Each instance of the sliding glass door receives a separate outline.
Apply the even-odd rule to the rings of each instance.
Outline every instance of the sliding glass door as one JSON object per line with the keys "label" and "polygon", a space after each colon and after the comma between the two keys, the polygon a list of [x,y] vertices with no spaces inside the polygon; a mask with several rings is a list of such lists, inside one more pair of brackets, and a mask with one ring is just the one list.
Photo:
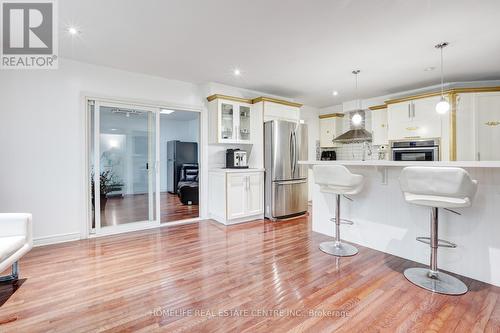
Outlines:
{"label": "sliding glass door", "polygon": [[112,233],[116,231],[139,229],[152,224],[159,224],[157,198],[158,172],[157,132],[159,111],[153,108],[91,100],[88,106],[90,113],[91,128],[90,177],[92,213],[92,232],[99,233]]}

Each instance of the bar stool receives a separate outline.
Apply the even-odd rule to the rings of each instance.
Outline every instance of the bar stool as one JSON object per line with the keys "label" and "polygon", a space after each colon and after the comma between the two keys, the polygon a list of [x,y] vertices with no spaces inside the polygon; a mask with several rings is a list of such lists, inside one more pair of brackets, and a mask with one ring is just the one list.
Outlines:
{"label": "bar stool", "polygon": [[340,233],[340,223],[353,224],[351,221],[340,218],[340,203],[341,195],[352,201],[347,195],[354,195],[359,193],[363,186],[363,182],[364,176],[351,173],[345,166],[339,165],[315,165],[313,169],[315,181],[320,187],[320,191],[324,193],[336,194],[336,204],[335,217],[330,220],[335,223],[335,241],[322,242],[320,245],[320,250],[331,255],[343,257],[355,255],[359,250],[352,245],[341,242]]}
{"label": "bar stool", "polygon": [[400,178],[400,183],[405,199],[408,203],[431,208],[430,222],[430,237],[417,237],[417,240],[429,244],[431,249],[430,268],[409,268],[404,271],[405,277],[414,284],[430,291],[450,295],[460,295],[466,293],[468,288],[462,281],[448,274],[438,271],[437,262],[437,247],[457,247],[452,243],[438,238],[438,209],[442,208],[460,215],[451,208],[470,207],[477,190],[477,181],[471,179],[470,175],[464,169],[448,167],[407,167],[402,170]]}

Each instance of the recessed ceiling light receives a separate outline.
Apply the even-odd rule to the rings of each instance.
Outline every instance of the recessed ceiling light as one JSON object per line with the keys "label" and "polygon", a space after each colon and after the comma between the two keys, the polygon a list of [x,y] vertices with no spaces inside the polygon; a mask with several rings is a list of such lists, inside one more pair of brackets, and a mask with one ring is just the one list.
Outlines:
{"label": "recessed ceiling light", "polygon": [[117,131],[119,129],[115,128],[112,128],[109,130],[113,131]]}
{"label": "recessed ceiling light", "polygon": [[235,70],[234,68],[233,74],[236,76],[240,76],[241,74],[241,73],[240,69],[236,68]]}
{"label": "recessed ceiling light", "polygon": [[160,113],[163,114],[170,114],[175,112],[175,110],[165,109],[161,109]]}
{"label": "recessed ceiling light", "polygon": [[72,26],[73,27],[68,27],[67,31],[69,34],[74,36],[79,34],[80,32],[77,28]]}
{"label": "recessed ceiling light", "polygon": [[429,66],[431,67],[427,67],[423,70],[426,71],[434,71],[436,68],[433,66]]}
{"label": "recessed ceiling light", "polygon": [[338,91],[334,90],[332,93],[333,96],[337,96],[339,94]]}

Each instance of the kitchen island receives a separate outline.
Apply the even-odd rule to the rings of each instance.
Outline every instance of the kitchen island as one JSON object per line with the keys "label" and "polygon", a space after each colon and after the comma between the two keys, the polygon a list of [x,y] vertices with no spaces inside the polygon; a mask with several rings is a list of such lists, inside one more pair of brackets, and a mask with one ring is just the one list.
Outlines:
{"label": "kitchen island", "polygon": [[[361,193],[353,197],[354,201],[341,200],[341,217],[355,221],[353,225],[341,225],[341,235],[344,240],[428,265],[430,251],[429,246],[414,240],[419,236],[429,236],[430,231],[429,220],[430,209],[423,207],[407,204],[400,189],[399,176],[402,168],[408,166],[422,166],[461,167],[467,170],[478,183],[478,191],[471,207],[456,210],[463,215],[459,215],[440,209],[439,237],[457,244],[457,248],[439,248],[438,261],[440,269],[445,270],[492,284],[500,286],[500,223],[500,162],[496,161],[407,162],[380,160],[357,161],[353,160],[340,161],[300,161],[299,164],[309,165],[312,169],[313,165],[344,165],[353,172],[365,176],[365,184]],[[320,192],[319,186],[314,183],[312,197],[312,230],[333,237],[334,225],[329,219],[334,216],[334,195]],[[357,255],[364,255],[362,251]]]}

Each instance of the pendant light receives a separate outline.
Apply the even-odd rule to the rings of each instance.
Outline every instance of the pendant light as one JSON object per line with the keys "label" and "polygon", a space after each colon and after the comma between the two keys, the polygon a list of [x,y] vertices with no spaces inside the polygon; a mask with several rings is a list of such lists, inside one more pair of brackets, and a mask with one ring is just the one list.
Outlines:
{"label": "pendant light", "polygon": [[436,112],[440,114],[444,114],[448,112],[450,110],[450,106],[449,102],[445,99],[444,94],[444,86],[443,55],[443,49],[450,44],[447,42],[443,42],[436,45],[435,44],[435,48],[440,49],[441,55],[441,97],[440,101],[436,104]]}
{"label": "pendant light", "polygon": [[[360,70],[355,70],[351,72],[355,75],[355,86],[356,98],[358,105],[357,109],[359,110],[357,111],[361,110],[361,106],[360,101],[358,97],[358,76],[360,72]],[[356,126],[359,126],[362,122],[362,117],[358,112],[356,113],[355,113],[351,119],[352,124]]]}

